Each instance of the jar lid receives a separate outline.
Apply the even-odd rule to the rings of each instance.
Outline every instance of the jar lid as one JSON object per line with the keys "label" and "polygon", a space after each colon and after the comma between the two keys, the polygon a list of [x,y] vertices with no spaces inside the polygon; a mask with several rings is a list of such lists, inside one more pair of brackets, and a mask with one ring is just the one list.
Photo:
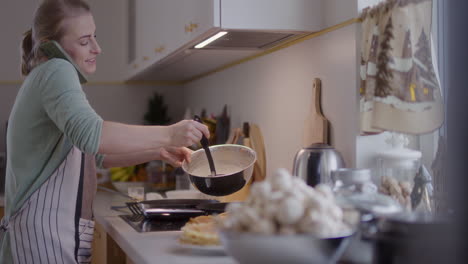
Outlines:
{"label": "jar lid", "polygon": [[406,148],[392,148],[392,149],[378,153],[380,154],[378,155],[385,159],[394,160],[417,160],[421,158],[422,154],[420,151],[413,150]]}
{"label": "jar lid", "polygon": [[383,151],[379,153],[379,156],[385,159],[391,160],[395,162],[401,161],[416,160],[420,159],[422,155],[422,152],[406,148],[409,143],[409,139],[406,135],[397,133],[391,133],[391,137],[387,138],[386,142],[392,146],[392,148],[388,150]]}
{"label": "jar lid", "polygon": [[345,184],[357,183],[361,183],[371,181],[371,173],[370,169],[356,168],[340,168],[331,172],[331,176],[334,181],[338,181],[339,180]]}

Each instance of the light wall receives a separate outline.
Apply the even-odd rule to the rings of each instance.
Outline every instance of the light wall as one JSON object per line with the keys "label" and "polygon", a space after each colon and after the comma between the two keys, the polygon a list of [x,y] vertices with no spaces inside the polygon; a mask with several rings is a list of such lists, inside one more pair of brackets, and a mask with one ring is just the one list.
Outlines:
{"label": "light wall", "polygon": [[164,95],[164,100],[168,107],[168,114],[172,122],[178,121],[182,118],[184,113],[183,102],[184,98],[181,87],[164,87],[144,86],[140,85],[136,86],[124,85],[85,85],[84,90],[90,103],[96,111],[104,120],[121,122],[129,124],[143,124],[143,117],[148,108],[148,101],[153,95],[156,92]]}
{"label": "light wall", "polygon": [[219,114],[225,104],[229,105],[232,126],[240,127],[244,121],[258,124],[264,136],[267,155],[267,173],[272,173],[275,169],[283,167],[291,170],[295,153],[302,147],[302,137],[305,119],[310,112],[310,106],[312,99],[312,80],[319,77],[322,81],[322,103],[324,115],[328,118],[331,124],[331,142],[343,155],[348,166],[354,166],[356,158],[356,142],[358,118],[356,79],[356,25],[352,25],[301,43],[205,78],[185,86],[186,104],[192,111],[198,112],[205,107],[209,113]]}
{"label": "light wall", "polygon": [[[21,80],[20,69],[20,43],[22,39],[22,34],[31,27],[31,22],[34,10],[40,1],[28,0],[30,1],[8,1],[2,2],[2,8],[0,8],[0,32],[2,32],[2,36],[0,54],[0,82],[3,84],[0,84],[0,153],[5,152],[5,125],[10,113],[12,106],[20,85],[18,81]],[[11,85],[6,83],[11,81]]]}

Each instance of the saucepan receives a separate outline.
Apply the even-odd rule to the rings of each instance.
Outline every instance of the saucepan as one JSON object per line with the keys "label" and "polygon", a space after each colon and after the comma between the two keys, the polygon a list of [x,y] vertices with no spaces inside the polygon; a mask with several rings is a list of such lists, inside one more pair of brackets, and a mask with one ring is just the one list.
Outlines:
{"label": "saucepan", "polygon": [[212,175],[208,160],[204,149],[200,149],[191,153],[191,163],[184,161],[181,168],[188,174],[191,182],[200,192],[213,196],[223,196],[231,194],[241,189],[251,178],[253,171],[254,164],[256,161],[256,152],[250,148],[245,146],[232,144],[223,144],[209,147],[216,169],[216,175]]}

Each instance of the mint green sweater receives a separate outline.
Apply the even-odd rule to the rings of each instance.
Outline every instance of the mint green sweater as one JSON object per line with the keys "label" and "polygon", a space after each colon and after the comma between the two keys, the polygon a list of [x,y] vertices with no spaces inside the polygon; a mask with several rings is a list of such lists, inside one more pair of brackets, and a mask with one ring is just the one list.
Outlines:
{"label": "mint green sweater", "polygon": [[[73,146],[86,153],[97,154],[103,121],[90,106],[83,91],[76,71],[73,65],[66,60],[58,59],[51,59],[37,66],[28,75],[19,91],[10,115],[7,134],[7,161],[5,199],[5,216],[9,217],[20,209],[24,203],[48,178],[57,169]],[[3,241],[2,251],[9,249],[9,241]],[[0,252],[1,256],[8,252]]]}
{"label": "mint green sweater", "polygon": [[98,150],[103,119],[98,116],[89,104],[83,91],[76,71],[72,64],[62,59],[52,59],[39,65],[28,75],[20,89],[10,115],[7,136],[7,154],[6,191],[6,215],[16,212],[27,198],[56,170],[69,152],[73,145],[86,153],[96,154]]}

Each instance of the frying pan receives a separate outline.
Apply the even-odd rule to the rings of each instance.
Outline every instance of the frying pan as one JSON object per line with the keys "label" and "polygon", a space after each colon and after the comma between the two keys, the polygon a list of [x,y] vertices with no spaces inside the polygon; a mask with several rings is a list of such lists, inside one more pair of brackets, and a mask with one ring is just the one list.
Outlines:
{"label": "frying pan", "polygon": [[201,192],[213,196],[223,196],[231,194],[241,189],[250,179],[252,175],[255,161],[256,161],[256,152],[250,148],[242,145],[228,144],[209,146],[216,168],[216,172],[222,176],[212,176],[207,158],[204,149],[199,149],[191,154],[191,162],[183,161],[182,168],[189,176],[191,183]]}

